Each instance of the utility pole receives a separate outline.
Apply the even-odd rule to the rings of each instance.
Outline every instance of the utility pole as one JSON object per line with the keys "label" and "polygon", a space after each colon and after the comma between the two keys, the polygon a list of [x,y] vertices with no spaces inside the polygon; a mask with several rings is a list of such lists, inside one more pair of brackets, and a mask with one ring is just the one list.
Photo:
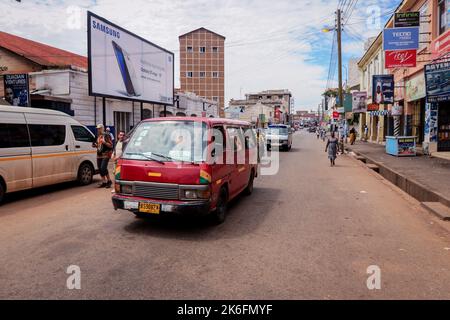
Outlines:
{"label": "utility pole", "polygon": [[[337,34],[338,56],[338,77],[339,89],[338,87],[339,102],[338,107],[342,110],[344,107],[343,91],[342,70],[342,28],[341,11],[339,8],[337,11]],[[344,152],[345,142],[345,138],[346,134],[345,129],[345,125],[344,128],[344,132],[342,152]],[[344,110],[344,122],[345,120],[345,108]]]}

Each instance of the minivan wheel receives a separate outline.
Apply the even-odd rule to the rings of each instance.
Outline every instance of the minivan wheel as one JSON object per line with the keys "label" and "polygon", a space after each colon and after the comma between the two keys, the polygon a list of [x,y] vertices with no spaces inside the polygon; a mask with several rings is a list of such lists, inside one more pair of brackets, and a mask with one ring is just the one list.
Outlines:
{"label": "minivan wheel", "polygon": [[252,171],[250,176],[248,184],[245,190],[244,189],[244,194],[247,196],[251,195],[253,193],[254,185],[254,172]]}
{"label": "minivan wheel", "polygon": [[92,183],[94,174],[94,170],[92,166],[91,165],[87,163],[83,163],[79,168],[78,173],[78,183],[83,186],[84,186],[88,185]]}
{"label": "minivan wheel", "polygon": [[5,194],[5,190],[3,185],[0,181],[0,205],[2,202]]}
{"label": "minivan wheel", "polygon": [[222,224],[225,220],[226,219],[227,205],[227,194],[226,190],[222,187],[220,194],[216,208],[216,209],[213,214],[213,220],[216,225]]}

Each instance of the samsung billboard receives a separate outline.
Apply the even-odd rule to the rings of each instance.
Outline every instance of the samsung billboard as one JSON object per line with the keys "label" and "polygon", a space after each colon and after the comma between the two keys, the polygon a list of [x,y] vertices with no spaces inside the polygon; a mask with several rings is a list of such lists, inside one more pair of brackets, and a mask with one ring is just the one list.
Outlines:
{"label": "samsung billboard", "polygon": [[88,11],[88,49],[89,71],[89,91],[90,95],[166,105],[174,105],[174,54],[96,15]]}

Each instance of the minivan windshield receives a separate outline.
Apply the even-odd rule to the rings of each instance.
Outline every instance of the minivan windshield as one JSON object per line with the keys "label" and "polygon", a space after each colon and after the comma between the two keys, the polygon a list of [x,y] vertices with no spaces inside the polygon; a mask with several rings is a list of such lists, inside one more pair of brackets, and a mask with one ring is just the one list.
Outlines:
{"label": "minivan windshield", "polygon": [[288,135],[289,133],[289,131],[287,127],[278,126],[276,127],[270,127],[267,129],[267,133],[271,135]]}
{"label": "minivan windshield", "polygon": [[207,128],[205,123],[193,121],[182,121],[168,121],[146,122],[141,123],[134,131],[126,147],[122,158],[136,160],[153,160],[161,162],[194,162],[192,163],[204,162],[206,158],[207,134]]}

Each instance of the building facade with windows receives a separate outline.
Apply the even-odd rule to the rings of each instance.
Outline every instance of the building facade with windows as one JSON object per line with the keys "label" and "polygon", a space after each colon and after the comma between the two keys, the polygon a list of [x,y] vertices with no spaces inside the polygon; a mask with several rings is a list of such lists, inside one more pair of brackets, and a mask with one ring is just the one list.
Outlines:
{"label": "building facade with windows", "polygon": [[204,28],[200,28],[183,35],[179,36],[180,54],[180,78],[181,90],[194,93],[203,98],[216,102],[219,106],[219,114],[223,116],[225,93],[225,59],[224,51],[225,37]]}
{"label": "building facade with windows", "polygon": [[232,118],[239,119],[251,122],[255,124],[258,123],[266,124],[279,123],[285,124],[289,123],[292,105],[291,103],[292,95],[289,90],[267,90],[256,93],[246,94],[246,99],[230,100],[228,107],[225,110],[225,116],[228,118]]}

